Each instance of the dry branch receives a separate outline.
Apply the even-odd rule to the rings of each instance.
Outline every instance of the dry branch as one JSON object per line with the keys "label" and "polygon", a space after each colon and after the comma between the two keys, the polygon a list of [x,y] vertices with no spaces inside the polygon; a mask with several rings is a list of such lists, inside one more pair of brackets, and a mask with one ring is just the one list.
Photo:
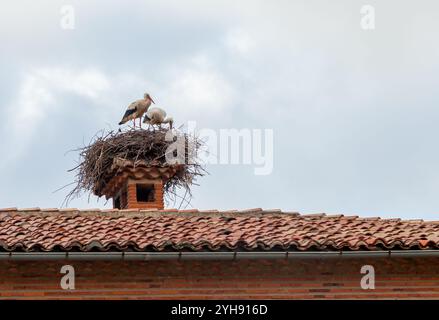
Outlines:
{"label": "dry branch", "polygon": [[175,129],[172,132],[174,140],[170,139],[169,130],[161,129],[136,130],[132,129],[124,132],[100,131],[94,136],[89,145],[73,150],[79,153],[79,164],[69,171],[75,172],[75,187],[66,195],[65,204],[85,193],[100,195],[100,190],[107,184],[114,174],[111,169],[114,159],[123,159],[135,162],[140,160],[155,165],[165,166],[170,165],[166,160],[166,154],[171,144],[175,141],[183,141],[185,153],[184,160],[176,175],[165,181],[164,188],[165,197],[167,201],[177,198],[177,190],[182,187],[185,191],[185,196],[182,201],[188,202],[187,197],[192,198],[191,187],[199,176],[204,176],[207,172],[197,161],[197,152],[203,143],[196,137]]}

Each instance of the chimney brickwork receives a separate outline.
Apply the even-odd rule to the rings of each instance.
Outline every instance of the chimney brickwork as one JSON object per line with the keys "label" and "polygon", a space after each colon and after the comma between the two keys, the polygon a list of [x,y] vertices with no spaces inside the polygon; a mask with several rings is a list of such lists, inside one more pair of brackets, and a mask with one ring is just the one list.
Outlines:
{"label": "chimney brickwork", "polygon": [[108,199],[112,198],[113,202],[113,208],[118,209],[156,209],[160,210],[164,209],[164,184],[175,175],[180,167],[176,166],[157,166],[141,162],[135,164],[131,162],[124,161],[123,163],[117,162],[115,167],[111,179],[103,184],[97,195],[104,196]]}

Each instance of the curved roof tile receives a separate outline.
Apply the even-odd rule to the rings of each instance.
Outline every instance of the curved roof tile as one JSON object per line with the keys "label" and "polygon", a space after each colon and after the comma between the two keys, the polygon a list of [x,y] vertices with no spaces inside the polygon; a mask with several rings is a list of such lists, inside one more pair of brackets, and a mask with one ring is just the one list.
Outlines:
{"label": "curved roof tile", "polygon": [[156,210],[110,210],[46,209],[34,208],[19,210],[15,208],[0,209],[0,250],[7,251],[169,251],[182,250],[205,251],[244,250],[309,250],[316,251],[345,250],[424,249],[439,249],[439,221],[433,221],[368,218],[338,215],[328,216],[324,214],[300,215],[295,212],[283,212],[274,209],[264,210],[259,208],[240,211],[229,211],[219,212],[215,210],[206,211],[169,209],[160,211]]}

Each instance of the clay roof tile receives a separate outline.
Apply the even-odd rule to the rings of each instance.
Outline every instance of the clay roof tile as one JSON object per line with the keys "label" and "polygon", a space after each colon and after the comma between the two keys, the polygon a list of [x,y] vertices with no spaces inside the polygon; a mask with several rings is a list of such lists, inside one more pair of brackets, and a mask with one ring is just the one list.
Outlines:
{"label": "clay roof tile", "polygon": [[0,247],[7,251],[20,250],[66,250],[100,250],[104,251],[111,250],[246,250],[306,250],[382,250],[383,247],[389,249],[439,249],[439,221],[408,220],[371,218],[360,218],[356,216],[330,215],[321,214],[301,215],[295,212],[283,212],[277,209],[263,210],[259,208],[239,211],[198,210],[194,209],[184,210],[171,209],[163,210],[114,210],[42,209],[36,208],[24,209],[8,208],[0,210]]}

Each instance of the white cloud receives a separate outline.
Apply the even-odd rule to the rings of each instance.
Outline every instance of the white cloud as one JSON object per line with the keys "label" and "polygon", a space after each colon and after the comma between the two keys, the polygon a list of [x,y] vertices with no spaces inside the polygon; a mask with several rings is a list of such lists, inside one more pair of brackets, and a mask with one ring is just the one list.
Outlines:
{"label": "white cloud", "polygon": [[54,99],[53,95],[50,91],[50,89],[41,84],[39,77],[32,74],[27,76],[20,90],[17,102],[13,104],[10,110],[11,119],[11,123],[15,125],[17,130],[22,128],[21,124],[33,125],[39,122],[44,116],[46,108],[52,104]]}
{"label": "white cloud", "polygon": [[227,48],[233,53],[237,53],[243,55],[245,55],[255,48],[255,41],[245,30],[241,29],[234,29],[229,31],[224,39],[224,43]]}
{"label": "white cloud", "polygon": [[33,76],[38,78],[46,86],[52,89],[56,89],[86,97],[93,99],[97,99],[105,90],[108,90],[110,83],[106,75],[96,70],[90,69],[81,70],[77,71],[72,69],[60,68],[41,68],[43,69],[38,69],[33,72]]}
{"label": "white cloud", "polygon": [[219,112],[230,106],[235,94],[233,89],[226,77],[213,66],[209,58],[204,55],[198,55],[189,62],[180,67],[174,68],[170,76],[171,82],[166,96],[170,97],[169,103],[180,108],[198,115],[200,111],[207,110],[210,112]]}
{"label": "white cloud", "polygon": [[15,160],[23,154],[34,136],[36,131],[42,123],[56,107],[58,109],[63,107],[61,95],[67,93],[76,95],[94,100],[100,100],[103,92],[109,89],[109,81],[105,75],[99,71],[86,69],[85,70],[75,71],[65,68],[36,68],[24,75],[21,86],[16,97],[5,110],[5,117],[8,121],[4,128],[3,135],[5,147],[9,151],[2,159],[0,163],[1,168],[10,161]]}

